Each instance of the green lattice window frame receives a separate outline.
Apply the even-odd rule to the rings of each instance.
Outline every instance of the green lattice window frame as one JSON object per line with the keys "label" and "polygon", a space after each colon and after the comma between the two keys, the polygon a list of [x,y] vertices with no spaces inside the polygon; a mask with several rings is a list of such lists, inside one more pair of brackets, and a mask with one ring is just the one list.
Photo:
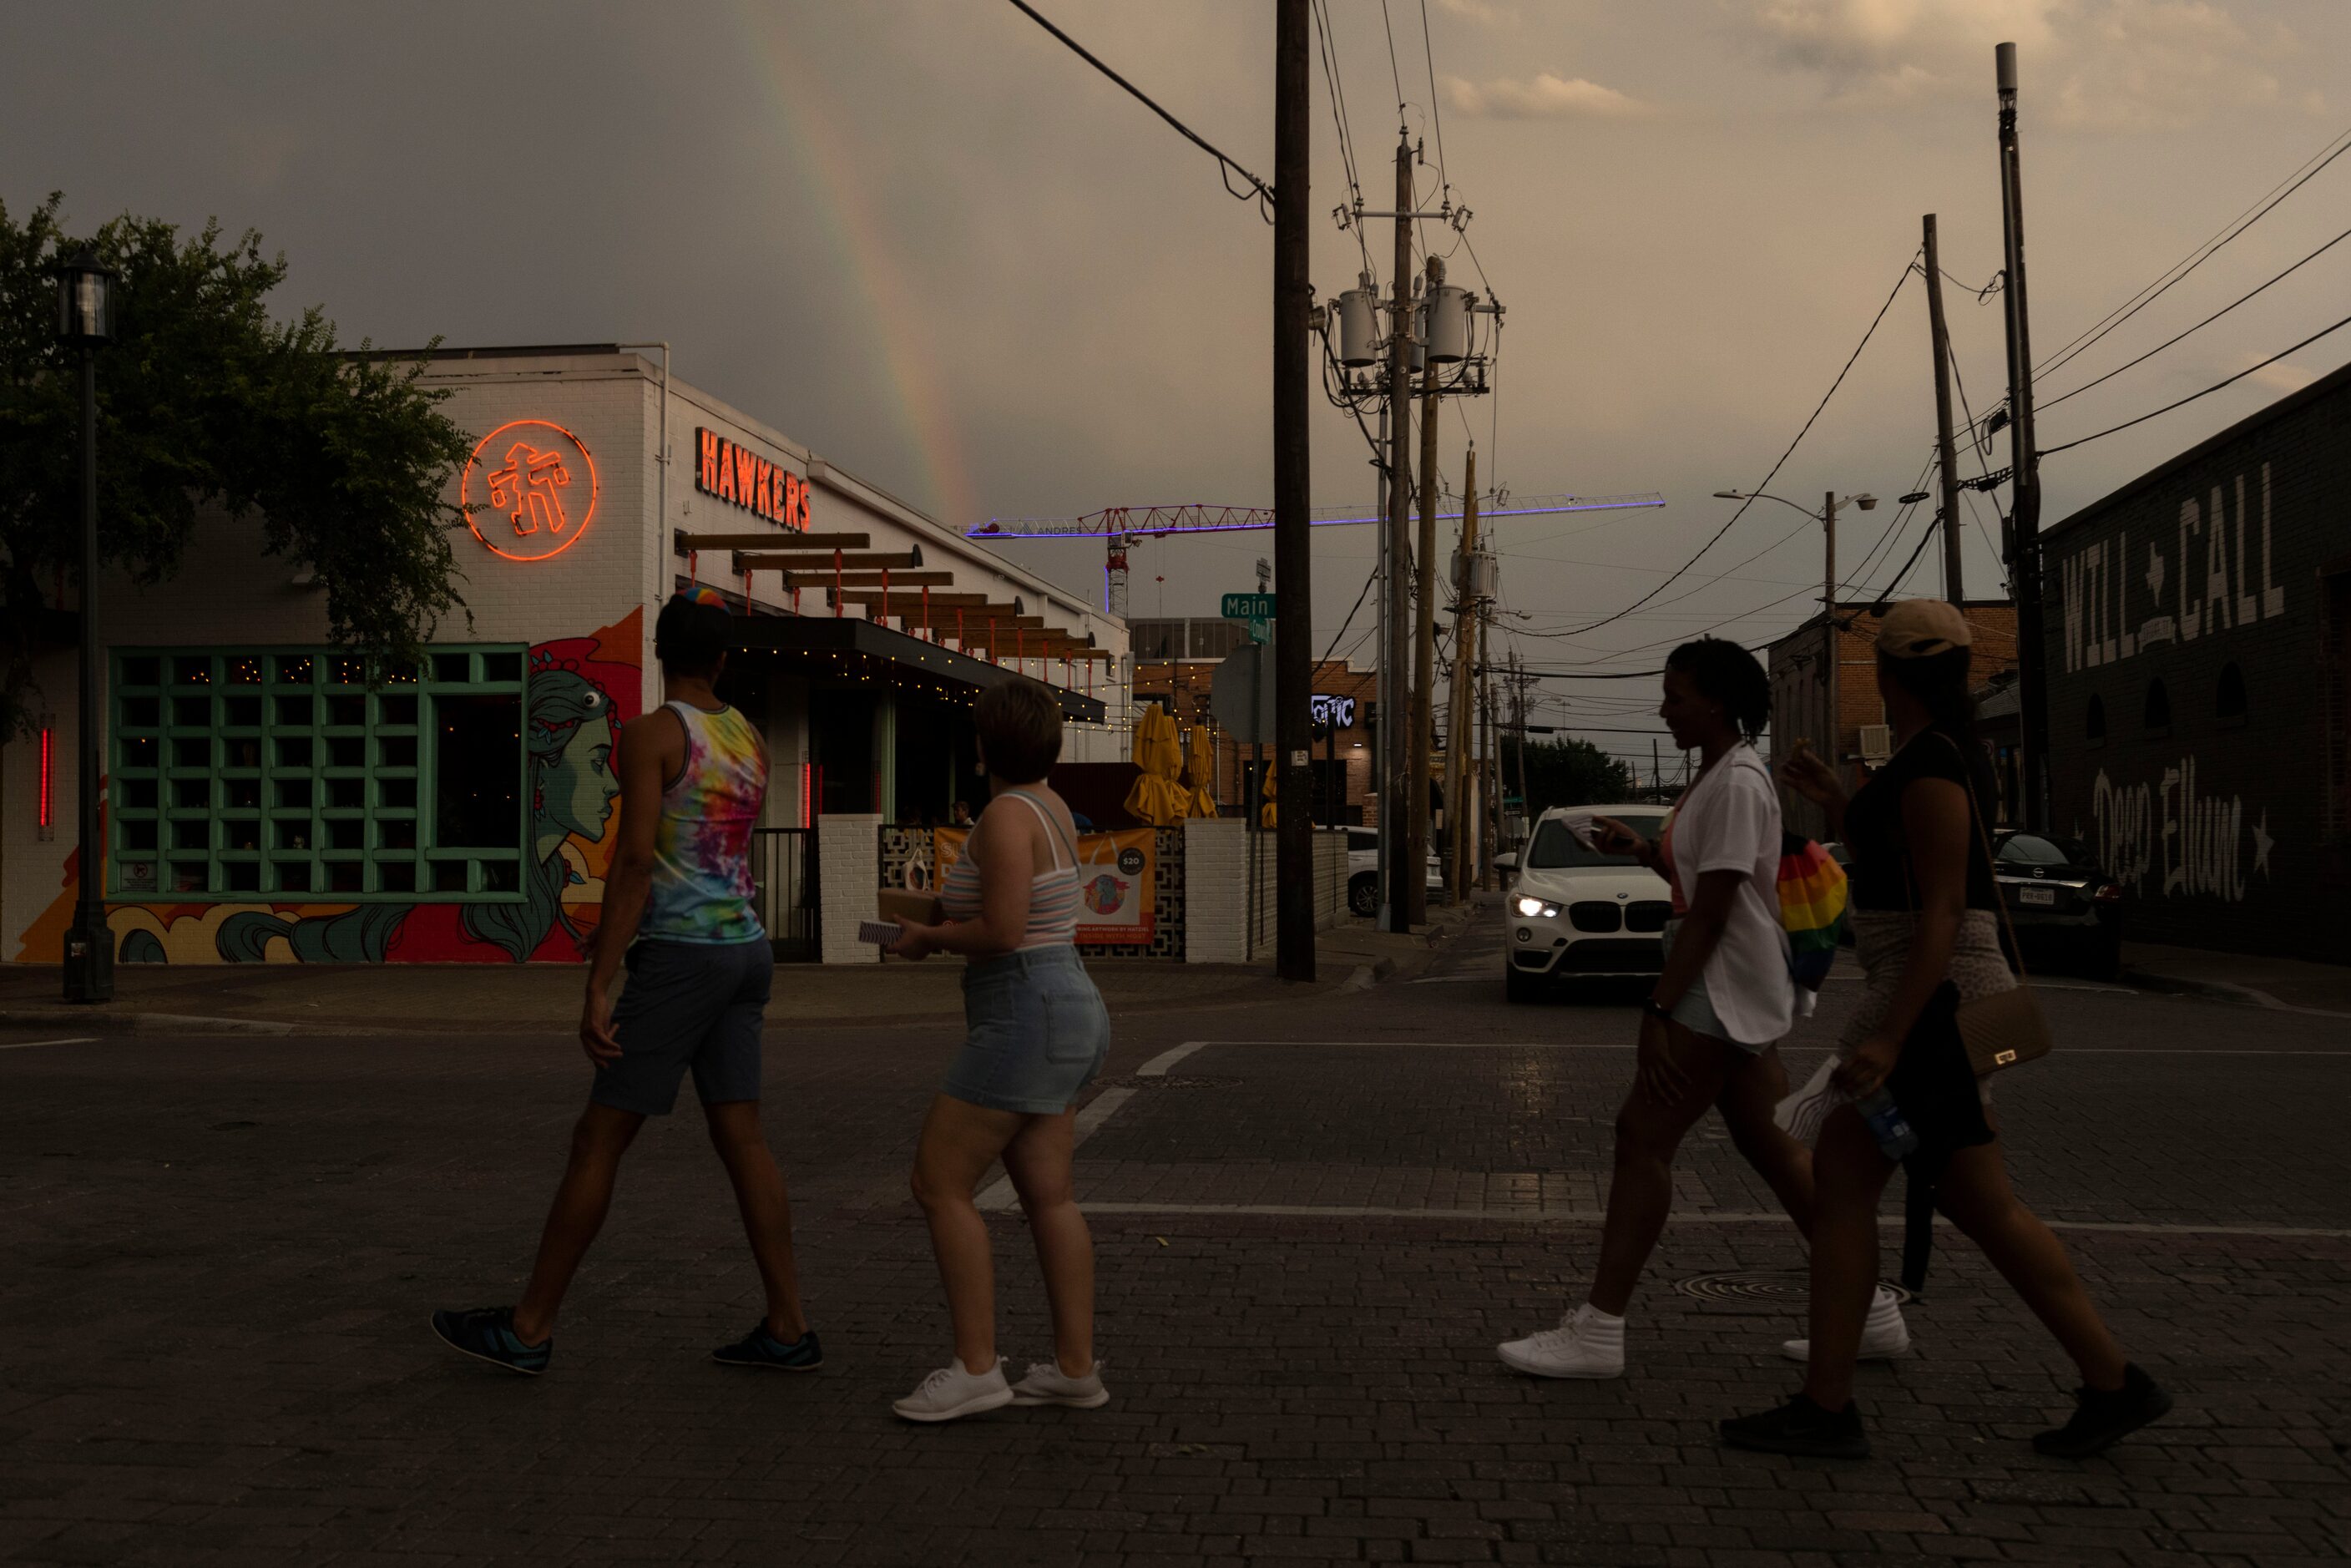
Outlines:
{"label": "green lattice window frame", "polygon": [[[185,902],[521,902],[522,860],[528,842],[527,752],[520,740],[528,646],[500,643],[433,647],[422,670],[390,671],[371,689],[366,655],[327,647],[123,647],[111,651],[109,897]],[[456,760],[468,736],[459,720],[496,714],[513,697],[512,825],[507,831],[496,776],[466,775],[468,831],[444,821],[435,789],[444,748]],[[503,772],[478,743],[462,752]]]}

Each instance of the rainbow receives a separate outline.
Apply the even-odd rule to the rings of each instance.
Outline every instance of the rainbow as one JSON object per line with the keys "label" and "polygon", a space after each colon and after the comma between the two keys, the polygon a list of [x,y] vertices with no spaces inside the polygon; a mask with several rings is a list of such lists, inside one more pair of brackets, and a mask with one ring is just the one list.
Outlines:
{"label": "rainbow", "polygon": [[945,396],[946,377],[928,348],[923,297],[908,284],[895,258],[892,239],[856,174],[850,145],[841,131],[841,118],[823,82],[788,45],[780,24],[749,0],[737,0],[733,8],[753,47],[758,77],[784,130],[784,148],[816,199],[806,212],[834,254],[841,282],[862,298],[863,317],[878,338],[889,388],[918,467],[916,495],[950,523],[983,516],[961,435]]}

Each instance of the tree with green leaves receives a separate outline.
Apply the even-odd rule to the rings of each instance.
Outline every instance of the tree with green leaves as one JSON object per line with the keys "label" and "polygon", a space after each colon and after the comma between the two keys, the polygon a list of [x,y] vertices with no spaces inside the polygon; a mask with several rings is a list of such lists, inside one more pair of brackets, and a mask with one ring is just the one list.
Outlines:
{"label": "tree with green leaves", "polygon": [[1525,758],[1528,821],[1550,807],[1618,803],[1624,801],[1635,787],[1627,768],[1585,739],[1561,738],[1527,742]]}
{"label": "tree with green leaves", "polygon": [[[283,255],[265,256],[253,231],[225,245],[216,221],[192,237],[167,223],[125,215],[103,224],[86,241],[116,274],[114,342],[98,350],[99,532],[100,561],[149,584],[174,575],[204,516],[259,517],[265,549],[324,583],[329,639],[401,664],[417,662],[442,618],[463,610],[452,534],[465,519],[448,496],[472,443],[435,405],[447,392],[418,385],[426,361],[339,350],[334,325],[314,306],[289,321],[273,319],[266,298],[288,275]],[[85,243],[62,229],[55,193],[19,222],[0,204],[0,740],[25,725],[35,637],[62,583],[78,581],[81,529],[78,382],[69,350],[57,344],[57,263]]]}

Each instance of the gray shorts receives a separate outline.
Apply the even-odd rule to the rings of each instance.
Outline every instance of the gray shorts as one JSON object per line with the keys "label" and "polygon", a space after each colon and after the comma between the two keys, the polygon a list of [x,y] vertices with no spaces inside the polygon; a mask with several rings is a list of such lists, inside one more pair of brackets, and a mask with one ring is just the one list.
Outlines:
{"label": "gray shorts", "polygon": [[648,939],[632,944],[624,960],[627,977],[613,1013],[613,1031],[622,1052],[618,1061],[597,1068],[590,1099],[592,1103],[645,1115],[666,1115],[674,1107],[681,1081],[689,1069],[704,1103],[758,1100],[762,1082],[761,1031],[773,974],[772,946],[764,936],[749,942],[716,946]]}
{"label": "gray shorts", "polygon": [[1096,1078],[1107,1055],[1110,1022],[1101,997],[1073,946],[1064,946],[1020,951],[969,964],[964,976],[967,1040],[952,1064],[941,1091],[951,1097],[988,1109],[1029,1114],[1059,1114]]}
{"label": "gray shorts", "polygon": [[[1715,1009],[1702,974],[1695,978],[1672,1010],[1673,1019],[1694,1032],[1718,1040],[1750,1054],[1757,1056],[1771,1047],[1773,1041],[1748,1042],[1732,1038]],[[1665,933],[1665,948],[1669,955],[1682,926],[1682,920],[1677,917],[1667,922]]]}

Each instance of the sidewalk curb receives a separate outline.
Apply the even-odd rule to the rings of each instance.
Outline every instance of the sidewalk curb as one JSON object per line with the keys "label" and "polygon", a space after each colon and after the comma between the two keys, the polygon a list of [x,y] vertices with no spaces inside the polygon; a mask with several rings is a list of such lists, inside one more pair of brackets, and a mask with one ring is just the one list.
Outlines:
{"label": "sidewalk curb", "polygon": [[275,1020],[149,1012],[122,1012],[61,1005],[56,1007],[0,1009],[0,1026],[41,1028],[68,1027],[100,1034],[122,1034],[163,1031],[201,1034],[284,1036],[295,1032],[295,1024]]}
{"label": "sidewalk curb", "polygon": [[2236,1006],[2323,1017],[2351,1017],[2351,1012],[2292,1004],[2262,989],[2220,981],[2179,977],[2126,967],[2117,976],[2120,984],[2158,994],[2195,997]]}

